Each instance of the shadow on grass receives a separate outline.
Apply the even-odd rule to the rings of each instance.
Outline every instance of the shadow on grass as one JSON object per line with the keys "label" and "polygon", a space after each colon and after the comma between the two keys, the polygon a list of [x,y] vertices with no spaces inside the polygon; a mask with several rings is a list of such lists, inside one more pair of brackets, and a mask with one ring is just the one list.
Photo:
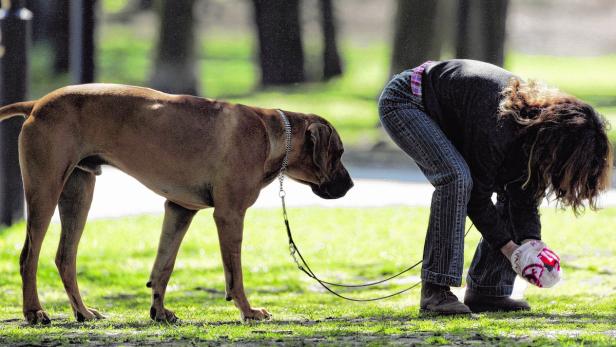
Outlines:
{"label": "shadow on grass", "polygon": [[[66,335],[57,341],[52,335],[38,340],[32,340],[24,342],[17,342],[0,338],[0,343],[8,342],[15,346],[30,346],[34,344],[40,346],[75,345],[80,345],[84,344],[96,346],[120,345],[125,346],[151,346],[155,345],[176,346],[198,345],[217,346],[307,346],[315,345],[322,346],[352,346],[361,345],[384,346],[415,346],[438,345],[467,345],[498,346],[529,345],[530,339],[526,338],[515,338],[475,334],[467,336],[463,336],[448,334],[436,334],[425,332],[410,335],[406,334],[394,335],[389,335],[365,333],[330,335],[298,336],[285,336],[280,334],[270,335],[255,333],[255,337],[238,339],[221,336],[215,339],[203,339],[196,337],[182,337],[162,338],[154,336],[143,338],[94,335]],[[550,344],[541,343],[542,346]]]}
{"label": "shadow on grass", "polygon": [[[197,320],[181,321],[174,324],[157,323],[150,320],[120,322],[109,320],[79,323],[67,318],[56,319],[52,323],[53,330],[49,331],[48,326],[27,326],[23,321],[16,319],[1,320],[0,324],[8,328],[28,328],[28,334],[23,337],[3,337],[0,333],[0,343],[9,343],[19,345],[34,343],[41,345],[54,345],[66,343],[85,343],[97,345],[112,345],[120,343],[124,345],[146,345],[162,343],[173,345],[182,345],[194,343],[204,343],[208,345],[223,345],[231,343],[235,345],[259,345],[265,342],[269,345],[352,345],[356,344],[399,345],[428,344],[529,345],[540,344],[554,345],[564,341],[559,337],[549,338],[539,336],[509,336],[471,324],[464,327],[459,326],[452,330],[423,327],[421,323],[435,322],[439,325],[454,321],[459,322],[466,320],[454,317],[436,318],[402,315],[378,315],[366,317],[334,317],[312,320],[301,319],[295,320],[274,320],[250,323],[243,323],[238,320],[205,321]],[[561,331],[563,322],[577,324],[576,330],[567,338],[569,342],[585,342],[586,337],[576,336],[577,331],[583,331],[585,324],[614,322],[616,314],[555,314],[533,313],[496,313],[470,317],[468,321],[478,321],[479,317],[488,318],[496,323],[510,323],[515,330],[516,320],[535,319],[541,321],[541,325],[549,331]],[[244,331],[241,335],[233,337],[226,335],[235,329]],[[214,330],[220,332],[211,337],[204,337],[201,333]],[[382,326],[397,329],[378,328]],[[312,329],[307,332],[304,328]]]}
{"label": "shadow on grass", "polygon": [[[62,328],[100,328],[102,324],[105,328],[122,329],[138,329],[156,326],[196,327],[219,326],[281,326],[312,326],[327,323],[339,323],[343,325],[354,325],[368,323],[381,323],[385,322],[402,324],[425,321],[430,322],[440,321],[444,322],[464,318],[455,316],[439,317],[408,315],[377,315],[368,317],[329,317],[321,319],[292,319],[282,320],[274,319],[262,321],[254,321],[242,322],[238,320],[222,320],[218,321],[200,320],[181,320],[175,323],[166,323],[156,322],[145,318],[141,321],[118,322],[111,320],[100,320],[85,322],[77,322],[65,316],[52,320],[52,326]],[[540,321],[545,325],[561,326],[563,324],[611,324],[616,322],[616,314],[554,314],[521,312],[523,313],[484,313],[480,315],[473,315],[466,319],[470,321],[485,318],[495,321],[506,321],[514,324],[519,320],[531,319]],[[0,320],[0,324],[14,324],[26,326],[32,328],[46,328],[47,326],[40,325],[28,326],[22,318],[12,318]]]}
{"label": "shadow on grass", "polygon": [[[532,318],[533,319],[541,319],[543,322],[556,325],[567,324],[615,324],[616,320],[616,313],[612,314],[598,313],[566,314],[540,313],[534,313],[520,313],[518,319]],[[516,319],[516,316],[510,316],[508,317],[503,317],[510,321]],[[498,319],[498,317],[490,317],[493,318]]]}
{"label": "shadow on grass", "polygon": [[[374,331],[348,331],[349,323],[357,324],[357,319],[341,319],[331,320],[346,326],[340,329],[322,330],[317,328],[313,333],[305,334],[292,330],[293,326],[311,327],[325,321],[268,321],[249,325],[238,321],[200,322],[182,322],[171,325],[152,321],[102,324],[98,323],[78,323],[62,319],[54,321],[52,327],[63,329],[58,331],[48,331],[48,326],[40,326],[28,327],[30,331],[26,338],[7,338],[0,336],[0,342],[18,346],[35,344],[40,346],[68,344],[113,345],[120,343],[125,346],[158,344],[173,345],[184,345],[196,343],[211,345],[225,345],[231,343],[235,345],[285,345],[354,345],[358,344],[387,345],[444,344],[463,344],[471,341],[483,345],[512,345],[529,340],[525,338],[512,338],[480,333],[447,333],[428,331],[416,331],[391,334],[384,330]],[[238,327],[249,326],[249,331],[241,338],[231,338],[227,335],[220,335],[213,338],[203,338],[196,336],[162,333],[165,329],[173,328],[192,327],[205,330],[214,326]],[[132,332],[155,328],[159,326],[161,330],[138,336]],[[113,332],[114,329],[125,329],[130,330],[125,332]],[[20,323],[20,328],[27,327],[26,323]]]}

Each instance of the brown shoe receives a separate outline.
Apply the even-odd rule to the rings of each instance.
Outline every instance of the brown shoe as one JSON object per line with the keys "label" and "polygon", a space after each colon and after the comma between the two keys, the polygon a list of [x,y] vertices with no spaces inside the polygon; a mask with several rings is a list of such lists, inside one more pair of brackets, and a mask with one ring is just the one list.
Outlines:
{"label": "brown shoe", "polygon": [[507,296],[502,297],[496,296],[490,296],[477,293],[467,289],[465,295],[464,302],[470,309],[473,313],[486,312],[499,312],[522,311],[530,310],[530,305],[524,300],[515,300]]}
{"label": "brown shoe", "polygon": [[426,282],[423,282],[421,291],[420,312],[421,315],[455,315],[460,314],[471,315],[471,310],[466,305],[459,301],[457,297],[450,291],[450,287]]}

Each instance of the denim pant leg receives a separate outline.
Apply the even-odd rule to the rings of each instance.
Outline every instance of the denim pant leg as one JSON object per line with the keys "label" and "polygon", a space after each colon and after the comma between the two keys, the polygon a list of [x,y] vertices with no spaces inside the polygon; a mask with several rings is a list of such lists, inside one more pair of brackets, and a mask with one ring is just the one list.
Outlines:
{"label": "denim pant leg", "polygon": [[[467,275],[467,284],[469,289],[477,293],[490,296],[510,296],[512,292],[516,274],[512,267],[510,262],[502,253],[499,249],[492,248],[482,237],[478,245],[471,265]],[[499,201],[496,206],[498,212],[504,220],[509,221],[507,213],[508,209],[506,205],[499,197]],[[511,229],[511,225],[508,221],[506,227]]]}
{"label": "denim pant leg", "polygon": [[[395,77],[385,89],[379,102],[379,109],[382,125],[398,146],[413,158],[422,171],[435,188],[432,199],[428,229],[424,246],[423,266],[421,276],[423,281],[450,286],[460,286],[462,281],[463,261],[464,229],[467,205],[472,187],[472,181],[469,168],[461,155],[435,122],[424,112],[414,96],[406,95],[411,90],[407,83],[408,77],[404,73]],[[414,97],[416,101],[410,102]]]}

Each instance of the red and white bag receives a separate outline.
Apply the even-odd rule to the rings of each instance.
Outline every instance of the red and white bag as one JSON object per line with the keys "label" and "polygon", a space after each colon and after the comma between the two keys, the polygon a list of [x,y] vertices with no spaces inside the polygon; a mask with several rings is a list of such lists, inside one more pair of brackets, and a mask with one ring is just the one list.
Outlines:
{"label": "red and white bag", "polygon": [[513,253],[511,257],[511,263],[515,272],[530,283],[536,286],[544,288],[549,288],[558,283],[562,275],[562,271],[560,265],[560,258],[552,250],[548,248],[546,244],[538,240],[533,240],[523,244],[517,249]]}

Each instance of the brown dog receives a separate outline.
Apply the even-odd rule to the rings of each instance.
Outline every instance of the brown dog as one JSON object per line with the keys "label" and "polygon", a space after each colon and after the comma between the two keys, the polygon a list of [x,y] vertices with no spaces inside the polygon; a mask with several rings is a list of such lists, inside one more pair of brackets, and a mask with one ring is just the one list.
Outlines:
{"label": "brown dog", "polygon": [[[55,208],[58,204],[62,228],[56,263],[77,321],[103,318],[98,312],[85,306],[80,295],[76,278],[76,253],[93,195],[96,174],[100,174],[100,165],[106,164],[117,167],[167,199],[160,243],[148,286],[152,288],[151,318],[158,321],[174,321],[178,318],[163,306],[164,296],[180,244],[196,211],[214,206],[214,218],[217,226],[225,275],[227,300],[233,300],[243,319],[264,319],[271,315],[264,309],[251,307],[244,293],[241,264],[241,247],[245,210],[255,202],[261,189],[275,178],[281,168],[285,152],[284,122],[277,111],[227,103],[190,96],[171,95],[145,88],[107,84],[92,84],[66,87],[55,91],[36,101],[17,103],[0,108],[0,120],[16,115],[27,115],[19,139],[19,153],[27,206],[27,238],[19,261],[23,285],[23,311],[28,323],[49,323],[49,318],[39,302],[36,283],[37,264],[42,242]],[[331,125],[320,116],[286,112],[292,128],[292,149],[289,154],[288,176],[311,187],[315,194],[328,199],[342,197],[354,184],[340,160],[343,150],[339,136]]]}

